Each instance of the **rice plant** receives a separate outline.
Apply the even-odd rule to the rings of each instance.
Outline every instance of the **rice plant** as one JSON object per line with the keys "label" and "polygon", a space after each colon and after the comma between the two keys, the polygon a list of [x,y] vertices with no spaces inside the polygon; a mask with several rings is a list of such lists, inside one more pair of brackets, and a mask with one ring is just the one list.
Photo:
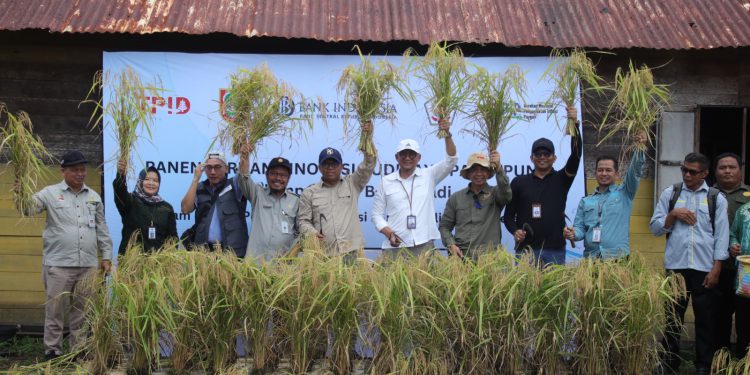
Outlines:
{"label": "rice plant", "polygon": [[624,133],[628,139],[640,134],[645,135],[645,142],[635,141],[622,151],[627,154],[633,149],[645,152],[649,146],[653,144],[654,135],[652,127],[660,117],[671,100],[671,96],[668,85],[655,84],[652,70],[644,64],[638,69],[631,60],[627,72],[618,67],[615,76],[615,96],[609,107],[600,127],[605,133],[600,139],[599,144],[619,133]]}
{"label": "rice plant", "polygon": [[[469,98],[471,90],[470,81],[471,77],[468,73],[467,64],[462,52],[457,46],[446,42],[433,42],[424,57],[419,61],[415,56],[415,52],[410,49],[406,51],[405,57],[410,58],[410,69],[416,77],[423,81],[426,87],[421,90],[431,107],[431,114],[437,122],[446,119],[451,120],[456,112],[461,111]],[[445,138],[448,134],[443,131],[438,131],[437,138]]]}
{"label": "rice plant", "polygon": [[[294,88],[283,81],[277,79],[265,63],[250,70],[242,68],[230,76],[230,84],[229,95],[226,105],[231,108],[232,118],[220,125],[217,138],[223,146],[230,146],[233,153],[238,154],[241,147],[247,143],[255,145],[264,138],[272,136],[284,136],[290,139],[296,139],[297,132],[305,129],[304,124],[308,129],[312,129],[313,117],[307,113],[308,106],[294,104],[305,101]],[[290,113],[284,108],[293,108],[302,112],[301,117],[291,117]],[[282,102],[288,103],[282,107]]]}
{"label": "rice plant", "polygon": [[[361,125],[368,123],[372,124],[374,120],[381,118],[393,120],[395,116],[395,108],[385,101],[389,93],[394,92],[403,99],[407,101],[414,101],[413,95],[407,86],[401,71],[382,58],[376,62],[372,62],[369,55],[364,56],[358,46],[355,46],[359,54],[361,62],[359,65],[350,65],[344,69],[337,85],[338,93],[343,93],[347,108],[352,107],[357,114],[358,120]],[[368,155],[376,155],[372,139],[372,132],[363,130],[360,126],[358,150]],[[347,110],[344,121],[346,127],[351,116]]]}
{"label": "rice plant", "polygon": [[[551,65],[545,72],[542,78],[553,83],[554,87],[548,102],[562,104],[567,108],[574,107],[586,91],[593,91],[600,95],[607,87],[603,84],[603,80],[596,72],[596,67],[585,51],[581,49],[576,48],[569,51],[554,48],[551,54]],[[568,135],[576,135],[578,130],[573,120],[567,119],[565,128]]]}
{"label": "rice plant", "polygon": [[43,161],[53,159],[38,137],[33,132],[33,127],[29,114],[21,110],[15,115],[8,111],[4,104],[0,102],[0,122],[5,116],[5,120],[0,132],[0,152],[5,151],[9,163],[13,167],[14,180],[17,184],[13,190],[13,201],[21,216],[24,217],[35,208],[36,204],[33,195],[37,190],[38,181],[46,177],[49,173]]}
{"label": "rice plant", "polygon": [[[128,67],[118,72],[108,72],[98,71],[94,76],[92,85],[85,99],[81,104],[92,103],[95,107],[90,119],[93,128],[97,128],[105,120],[103,127],[113,127],[113,132],[118,148],[118,153],[114,159],[130,161],[134,146],[140,137],[145,136],[150,140],[153,123],[154,112],[147,102],[147,98],[157,99],[161,97],[164,90],[158,77],[151,83],[145,82],[132,68]],[[109,98],[107,104],[103,105],[103,97]]]}
{"label": "rice plant", "polygon": [[[413,259],[400,258],[381,264],[362,259],[348,266],[338,257],[329,257],[306,247],[300,257],[264,264],[237,261],[231,253],[178,250],[176,244],[168,244],[159,252],[148,254],[128,250],[112,276],[110,298],[104,287],[92,301],[89,318],[91,334],[87,349],[94,359],[88,370],[103,373],[121,359],[125,368],[148,372],[158,368],[156,360],[162,346],[171,346],[170,371],[181,374],[196,370],[224,373],[241,371],[233,362],[235,336],[245,334],[256,371],[304,373],[318,367],[339,374],[356,372],[350,355],[359,327],[367,327],[365,337],[375,340],[365,343],[375,349],[370,373],[436,374],[539,373],[648,373],[658,360],[660,347],[658,341],[670,310],[665,307],[686,292],[681,279],[650,270],[636,254],[629,261],[607,262],[587,259],[574,266],[552,266],[541,270],[522,258],[519,262],[501,247],[480,256],[476,263],[426,255]],[[21,369],[20,373],[40,373],[47,364]],[[290,366],[273,369],[278,361],[288,362]],[[62,368],[67,360],[54,363],[55,369]]]}
{"label": "rice plant", "polygon": [[526,89],[526,81],[524,73],[518,65],[511,65],[503,74],[491,73],[482,68],[477,68],[477,72],[471,76],[472,95],[470,100],[473,106],[468,115],[476,124],[475,128],[467,131],[486,145],[488,152],[497,150],[498,145],[513,125],[511,121],[516,112],[518,100],[523,103]]}

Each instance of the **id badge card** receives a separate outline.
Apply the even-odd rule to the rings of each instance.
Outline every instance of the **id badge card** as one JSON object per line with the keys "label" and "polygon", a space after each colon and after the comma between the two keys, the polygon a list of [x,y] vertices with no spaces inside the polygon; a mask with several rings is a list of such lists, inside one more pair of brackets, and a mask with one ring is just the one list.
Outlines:
{"label": "id badge card", "polygon": [[592,242],[597,243],[601,242],[601,228],[599,227],[595,227],[592,231]]}
{"label": "id badge card", "polygon": [[150,240],[154,240],[156,237],[156,228],[152,226],[151,225],[148,229],[148,239]]}
{"label": "id badge card", "polygon": [[541,219],[542,217],[542,207],[540,203],[533,203],[532,206],[532,218],[535,219]]}
{"label": "id badge card", "polygon": [[281,224],[281,232],[284,234],[288,234],[290,233],[289,228],[289,226],[288,222],[284,221],[282,221]]}
{"label": "id badge card", "polygon": [[416,229],[416,216],[414,215],[408,215],[407,218],[407,229],[411,229],[410,230]]}
{"label": "id badge card", "polygon": [[95,220],[94,216],[90,215],[88,217],[88,227],[93,228],[97,227],[96,226]]}

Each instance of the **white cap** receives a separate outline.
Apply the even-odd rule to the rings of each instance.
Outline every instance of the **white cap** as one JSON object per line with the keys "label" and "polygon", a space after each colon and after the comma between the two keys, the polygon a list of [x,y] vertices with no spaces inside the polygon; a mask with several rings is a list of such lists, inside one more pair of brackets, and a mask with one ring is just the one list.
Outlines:
{"label": "white cap", "polygon": [[417,153],[420,153],[419,143],[416,141],[412,139],[404,139],[399,142],[399,144],[396,153],[398,153],[404,150],[411,150]]}
{"label": "white cap", "polygon": [[221,161],[226,165],[227,165],[227,161],[224,153],[219,151],[210,151],[206,157],[206,162],[210,159],[216,159]]}

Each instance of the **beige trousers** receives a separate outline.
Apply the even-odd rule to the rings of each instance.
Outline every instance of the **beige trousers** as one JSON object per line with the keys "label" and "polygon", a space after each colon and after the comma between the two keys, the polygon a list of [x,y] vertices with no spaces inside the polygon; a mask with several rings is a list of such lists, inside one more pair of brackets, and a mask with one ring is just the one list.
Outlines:
{"label": "beige trousers", "polygon": [[62,355],[64,318],[66,310],[70,309],[69,316],[70,339],[71,349],[82,341],[82,329],[85,319],[85,308],[87,299],[91,296],[90,289],[83,280],[92,273],[96,271],[96,267],[67,267],[43,266],[43,281],[46,293],[44,339],[45,353],[54,352]]}

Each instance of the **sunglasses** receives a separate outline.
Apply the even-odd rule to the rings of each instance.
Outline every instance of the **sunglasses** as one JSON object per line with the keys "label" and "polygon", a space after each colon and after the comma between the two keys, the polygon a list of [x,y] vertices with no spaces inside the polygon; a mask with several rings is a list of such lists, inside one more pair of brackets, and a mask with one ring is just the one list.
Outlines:
{"label": "sunglasses", "polygon": [[537,158],[548,158],[552,156],[552,153],[548,151],[537,151],[533,153],[533,156]]}
{"label": "sunglasses", "polygon": [[325,163],[321,164],[321,168],[326,169],[332,169],[337,168],[340,164],[341,163],[333,162],[323,162]]}
{"label": "sunglasses", "polygon": [[223,165],[205,165],[205,169],[208,171],[219,171],[222,167],[223,169]]}
{"label": "sunglasses", "polygon": [[705,171],[703,170],[696,170],[687,168],[683,166],[681,166],[680,169],[683,175],[684,174],[688,174],[692,176],[695,176]]}

